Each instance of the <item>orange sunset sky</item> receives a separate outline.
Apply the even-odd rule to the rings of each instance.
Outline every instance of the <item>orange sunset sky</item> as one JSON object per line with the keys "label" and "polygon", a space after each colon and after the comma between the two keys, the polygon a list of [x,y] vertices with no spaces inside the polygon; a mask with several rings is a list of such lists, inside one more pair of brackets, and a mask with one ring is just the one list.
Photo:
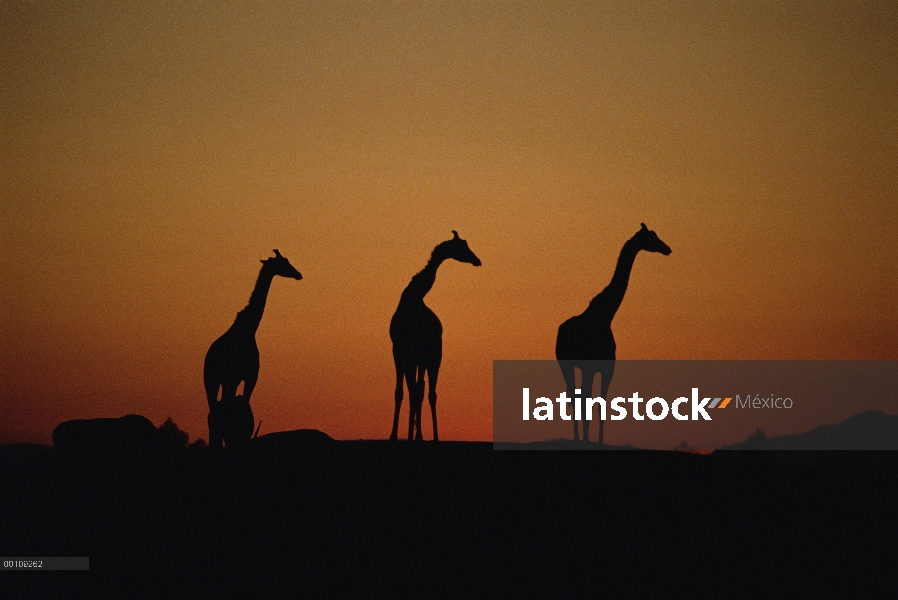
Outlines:
{"label": "orange sunset sky", "polygon": [[[141,413],[158,424],[170,416],[194,438],[208,436],[202,369],[205,352],[246,304],[263,259],[276,247],[303,273],[303,281],[275,279],[257,338],[263,366],[251,403],[262,432],[313,427],[341,439],[387,438],[392,421],[394,376],[388,327],[401,292],[437,244],[457,230],[484,264],[444,263],[427,301],[444,323],[444,357],[438,389],[441,439],[491,440],[493,359],[552,359],[558,324],[580,311],[609,281],[621,246],[644,222],[674,250],[670,256],[640,253],[614,326],[619,359],[898,359],[898,284],[895,243],[898,176],[898,3],[830,1],[807,2],[311,2],[5,2],[0,5],[0,88],[2,172],[0,442],[49,442],[53,427],[62,420]],[[429,408],[424,407],[424,433],[431,438]],[[399,432],[408,426],[405,402]]]}

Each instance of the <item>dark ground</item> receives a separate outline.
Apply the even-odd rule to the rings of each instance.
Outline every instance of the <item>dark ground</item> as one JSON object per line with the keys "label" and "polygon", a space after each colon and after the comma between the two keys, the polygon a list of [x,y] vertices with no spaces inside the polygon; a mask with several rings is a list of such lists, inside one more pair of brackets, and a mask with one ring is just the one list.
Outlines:
{"label": "dark ground", "polygon": [[[898,523],[898,452],[720,452],[710,455],[647,451],[596,452],[494,451],[489,443],[334,442],[307,432],[262,437],[247,448],[214,455],[202,450],[142,463],[110,456],[105,462],[70,463],[58,458],[52,448],[22,445],[0,447],[0,556],[90,556],[90,572],[1,573],[2,589],[55,587],[63,590],[112,588],[116,596],[212,596],[380,595],[389,590],[407,595],[469,597],[561,596],[576,588],[587,595],[760,597],[785,595],[872,597],[895,568]],[[895,587],[887,587],[884,596],[896,597]]]}

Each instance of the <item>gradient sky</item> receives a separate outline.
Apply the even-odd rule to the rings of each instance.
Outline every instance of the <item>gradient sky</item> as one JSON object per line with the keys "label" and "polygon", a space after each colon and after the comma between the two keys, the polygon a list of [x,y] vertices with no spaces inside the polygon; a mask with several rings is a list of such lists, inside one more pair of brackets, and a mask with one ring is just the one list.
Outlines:
{"label": "gradient sky", "polygon": [[0,96],[2,169],[0,442],[49,442],[53,426],[65,419],[142,413],[158,424],[170,415],[192,438],[208,436],[201,367],[206,350],[246,304],[262,260],[278,248],[306,278],[274,281],[257,339],[263,362],[252,405],[263,432],[314,427],[342,439],[385,438],[391,426],[394,378],[388,324],[403,289],[437,244],[457,230],[484,263],[480,269],[454,262],[443,265],[427,301],[444,324],[444,358],[438,391],[441,438],[490,440],[492,359],[552,359],[557,327],[607,285],[621,246],[645,221],[673,250],[672,255],[640,254],[614,328],[621,359],[898,359],[898,253],[894,245],[898,180],[898,7],[895,2],[440,3],[5,2],[0,5]]}

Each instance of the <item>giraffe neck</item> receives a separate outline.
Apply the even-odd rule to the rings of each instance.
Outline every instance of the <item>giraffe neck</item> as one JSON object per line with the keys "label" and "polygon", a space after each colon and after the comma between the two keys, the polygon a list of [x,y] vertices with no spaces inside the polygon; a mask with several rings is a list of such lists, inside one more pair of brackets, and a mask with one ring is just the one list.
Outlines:
{"label": "giraffe neck", "polygon": [[609,284],[591,302],[588,311],[599,315],[610,322],[620,307],[627,289],[628,283],[635,257],[641,249],[632,237],[623,246],[619,256],[615,271]]}
{"label": "giraffe neck", "polygon": [[422,302],[427,293],[431,290],[434,284],[437,271],[440,265],[445,259],[437,250],[440,247],[436,247],[426,266],[418,273],[414,276],[403,292],[402,297],[402,301],[420,301]]}
{"label": "giraffe neck", "polygon": [[239,323],[241,328],[246,332],[254,334],[258,328],[263,315],[268,295],[274,274],[263,265],[258,277],[247,306],[243,310],[238,313],[235,324]]}

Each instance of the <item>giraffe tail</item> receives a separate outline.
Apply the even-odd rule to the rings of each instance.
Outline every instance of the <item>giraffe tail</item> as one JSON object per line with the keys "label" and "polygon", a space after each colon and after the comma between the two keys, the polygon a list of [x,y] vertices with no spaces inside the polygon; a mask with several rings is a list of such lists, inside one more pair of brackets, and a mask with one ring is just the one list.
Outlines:
{"label": "giraffe tail", "polygon": [[253,439],[257,438],[258,436],[259,431],[261,427],[261,418],[260,420],[253,436]]}

